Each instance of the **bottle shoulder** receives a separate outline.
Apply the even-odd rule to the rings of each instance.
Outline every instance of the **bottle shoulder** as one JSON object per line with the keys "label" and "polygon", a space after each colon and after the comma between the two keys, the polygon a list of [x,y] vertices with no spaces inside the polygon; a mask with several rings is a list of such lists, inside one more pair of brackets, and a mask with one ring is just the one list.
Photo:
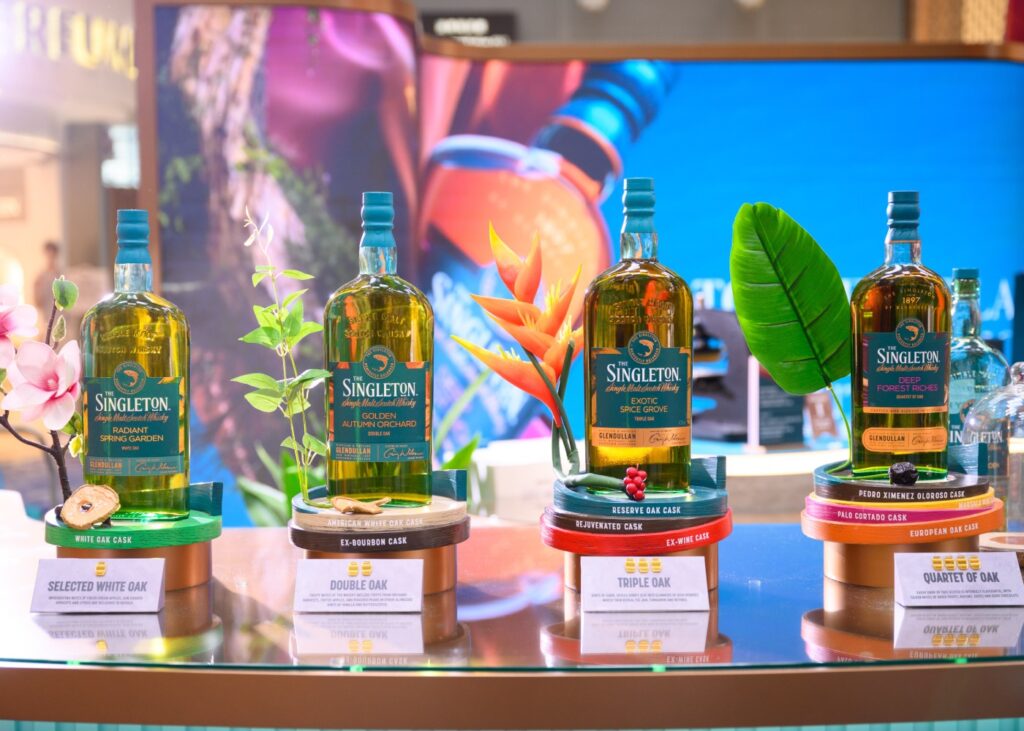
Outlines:
{"label": "bottle shoulder", "polygon": [[429,300],[425,294],[411,283],[396,275],[382,276],[361,274],[344,284],[332,293],[327,303],[327,310],[351,297],[364,298],[371,298],[379,300],[406,301],[414,302],[432,314],[432,310]]}
{"label": "bottle shoulder", "polygon": [[172,302],[151,292],[126,292],[110,294],[93,305],[86,313],[83,318],[83,324],[97,318],[102,318],[130,310],[146,312],[156,319],[169,320],[187,327],[188,323],[184,312]]}
{"label": "bottle shoulder", "polygon": [[656,281],[670,291],[676,290],[690,294],[689,286],[681,276],[656,260],[624,259],[613,265],[600,274],[592,281],[587,290],[587,297],[597,296],[603,291],[614,291],[618,285],[633,284],[650,281]]}
{"label": "bottle shoulder", "polygon": [[951,357],[955,360],[963,360],[967,359],[991,361],[1000,364],[1004,368],[1009,368],[1008,362],[1003,354],[990,346],[982,339],[978,337],[958,337],[953,338],[951,344]]}
{"label": "bottle shoulder", "polygon": [[943,278],[931,269],[919,264],[883,265],[870,272],[855,285],[851,297],[851,301],[855,301],[870,291],[880,287],[905,286],[909,285],[928,286],[951,299],[951,294]]}

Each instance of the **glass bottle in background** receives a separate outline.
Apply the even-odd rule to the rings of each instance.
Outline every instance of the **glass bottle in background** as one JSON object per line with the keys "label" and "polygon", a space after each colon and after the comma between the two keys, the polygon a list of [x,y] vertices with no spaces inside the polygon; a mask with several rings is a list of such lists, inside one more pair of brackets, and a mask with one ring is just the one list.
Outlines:
{"label": "glass bottle in background", "polygon": [[997,497],[1004,500],[1008,531],[1024,532],[1024,363],[1018,362],[1011,366],[1009,384],[992,392],[976,401],[963,424],[963,439],[966,444],[986,444],[989,468],[988,474],[992,482]]}
{"label": "glass bottle in background", "polygon": [[922,479],[943,479],[947,471],[950,339],[950,292],[941,277],[921,264],[921,243],[918,230],[919,198],[917,191],[889,192],[885,263],[858,282],[851,297],[852,329],[852,391],[854,444],[850,447],[854,475],[869,479],[885,479],[892,463],[910,461],[917,467]]}
{"label": "glass bottle in background", "polygon": [[1009,380],[1009,367],[1003,355],[989,346],[981,337],[980,283],[977,268],[955,268],[953,274],[952,341],[950,359],[949,445],[962,443],[962,426],[970,409],[976,401],[994,390],[1007,384]]}
{"label": "glass bottle in background", "polygon": [[[425,170],[419,227],[422,286],[429,294],[437,318],[438,342],[436,369],[438,409],[444,414],[481,372],[481,366],[449,337],[455,334],[488,349],[516,347],[513,341],[477,307],[471,294],[506,296],[493,264],[487,233],[489,223],[521,255],[525,255],[535,232],[541,236],[543,268],[554,280],[568,280],[582,264],[582,280],[587,282],[608,266],[610,259],[609,236],[599,208],[622,171],[622,152],[649,125],[674,82],[677,67],[668,62],[632,60],[590,65],[574,95],[554,113],[530,145],[483,135],[453,135],[441,141],[431,152]],[[478,433],[487,438],[516,437],[543,411],[539,402],[494,376],[450,432],[444,448],[455,450]],[[574,318],[582,312],[582,287],[573,302]]]}
{"label": "glass bottle in background", "polygon": [[423,293],[397,275],[396,243],[393,234],[394,207],[391,192],[363,193],[363,234],[359,246],[360,275],[337,290],[328,301],[324,314],[325,368],[333,373],[327,381],[326,410],[328,426],[328,493],[364,500],[391,498],[390,507],[405,507],[429,504],[431,492],[432,367],[435,324],[431,307]]}
{"label": "glass bottle in background", "polygon": [[118,210],[117,215],[117,256],[115,262],[115,292],[89,310],[82,321],[83,363],[84,478],[87,483],[108,485],[118,491],[121,507],[115,518],[144,521],[173,520],[188,516],[189,454],[189,394],[190,332],[185,316],[176,306],[152,292],[152,263],[150,258],[148,213],[144,210]]}
{"label": "glass bottle in background", "polygon": [[622,479],[630,466],[647,471],[648,492],[685,489],[689,486],[693,323],[693,299],[685,280],[657,261],[657,235],[654,225],[654,187],[651,178],[627,178],[623,199],[625,216],[620,241],[622,260],[592,281],[585,298],[585,329],[586,439],[588,471]]}

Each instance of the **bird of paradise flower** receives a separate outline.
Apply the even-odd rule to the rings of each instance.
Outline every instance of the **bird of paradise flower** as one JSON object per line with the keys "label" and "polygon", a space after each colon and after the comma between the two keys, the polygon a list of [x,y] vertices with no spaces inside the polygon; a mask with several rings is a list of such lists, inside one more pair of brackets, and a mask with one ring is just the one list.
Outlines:
{"label": "bird of paradise flower", "polygon": [[[534,303],[543,277],[539,235],[535,235],[526,258],[520,258],[499,236],[491,224],[489,228],[490,244],[499,276],[512,295],[511,299],[472,295],[485,313],[516,341],[526,355],[527,361],[513,350],[491,351],[456,336],[455,340],[500,377],[543,402],[552,414],[552,464],[560,479],[569,487],[579,486],[624,489],[621,481],[614,478],[582,472],[578,447],[564,405],[564,397],[572,363],[582,346],[583,328],[573,328],[571,306],[583,267],[578,268],[567,286],[560,279],[551,285],[545,295],[542,308]],[[568,473],[563,469],[561,449],[570,463]]]}

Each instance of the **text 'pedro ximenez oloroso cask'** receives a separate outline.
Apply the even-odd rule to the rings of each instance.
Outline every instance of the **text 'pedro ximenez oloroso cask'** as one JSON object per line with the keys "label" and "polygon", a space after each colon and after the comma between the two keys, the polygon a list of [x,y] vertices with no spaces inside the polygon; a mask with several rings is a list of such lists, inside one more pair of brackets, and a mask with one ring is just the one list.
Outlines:
{"label": "text 'pedro ximenez oloroso cask'", "polygon": [[647,471],[647,491],[684,489],[688,487],[691,437],[692,295],[684,280],[657,261],[657,236],[654,226],[654,186],[650,178],[630,178],[625,181],[624,204],[625,217],[620,240],[621,261],[597,277],[587,290],[585,302],[586,437],[588,470],[612,477],[623,477],[630,466]]}
{"label": "text 'pedro ximenez oloroso cask'", "polygon": [[121,507],[115,518],[146,521],[179,519],[188,515],[189,453],[189,380],[190,346],[189,325],[180,309],[152,292],[152,265],[149,249],[148,213],[144,210],[119,210],[117,214],[117,256],[115,262],[115,292],[90,309],[82,321],[84,397],[84,476],[87,483],[108,485],[118,492]]}
{"label": "text 'pedro ximenez oloroso cask'", "polygon": [[391,506],[412,506],[429,504],[431,491],[432,370],[434,326],[433,312],[424,294],[397,275],[396,243],[393,234],[393,198],[390,192],[369,192],[363,194],[363,233],[359,247],[360,275],[333,293],[324,313],[325,367],[332,374],[327,383],[328,457],[328,492],[364,500],[389,497]]}
{"label": "text 'pedro ximenez oloroso cask'", "polygon": [[919,201],[917,192],[898,191],[889,194],[885,263],[858,282],[851,297],[852,331],[853,472],[861,478],[885,478],[889,466],[896,462],[912,462],[924,479],[945,477],[947,460],[950,348],[950,292],[940,276],[921,264],[921,243],[918,231]]}

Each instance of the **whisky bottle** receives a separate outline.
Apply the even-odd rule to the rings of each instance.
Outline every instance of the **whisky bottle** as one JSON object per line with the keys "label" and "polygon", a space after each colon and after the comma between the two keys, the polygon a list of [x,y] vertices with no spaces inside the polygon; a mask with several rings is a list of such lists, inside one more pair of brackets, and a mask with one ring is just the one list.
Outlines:
{"label": "whisky bottle", "polygon": [[325,367],[332,374],[327,383],[328,459],[328,493],[364,500],[390,497],[390,506],[405,507],[429,504],[431,491],[432,372],[434,320],[430,305],[423,293],[397,275],[396,243],[393,235],[394,203],[390,192],[364,192],[362,212],[363,232],[359,248],[360,275],[340,288],[330,298],[324,313]]}
{"label": "whisky bottle", "polygon": [[1009,383],[1009,366],[1003,355],[989,346],[981,337],[980,285],[977,268],[955,268],[953,272],[952,338],[950,360],[950,376],[949,445],[963,443],[962,427],[973,404],[989,393]]}
{"label": "whisky bottle", "polygon": [[118,210],[116,227],[118,251],[115,261],[115,292],[89,309],[82,322],[83,356],[84,475],[86,483],[107,485],[118,491],[121,507],[114,518],[143,521],[174,520],[188,516],[189,454],[189,392],[190,336],[186,317],[176,306],[152,292],[152,264],[149,251],[149,224],[146,210]]}
{"label": "whisky bottle", "polygon": [[621,478],[630,466],[647,471],[648,492],[679,490],[689,487],[693,296],[684,280],[657,261],[657,236],[653,221],[655,199],[653,181],[648,178],[627,178],[623,197],[625,217],[620,238],[621,261],[598,276],[587,290],[585,300],[585,330],[586,436],[588,469],[594,473]]}
{"label": "whisky bottle", "polygon": [[941,277],[921,264],[921,243],[918,231],[919,201],[918,192],[900,191],[889,193],[885,263],[857,283],[851,298],[852,332],[853,472],[857,477],[885,479],[889,465],[904,461],[912,462],[925,480],[943,478],[947,471],[950,338],[950,292]]}

